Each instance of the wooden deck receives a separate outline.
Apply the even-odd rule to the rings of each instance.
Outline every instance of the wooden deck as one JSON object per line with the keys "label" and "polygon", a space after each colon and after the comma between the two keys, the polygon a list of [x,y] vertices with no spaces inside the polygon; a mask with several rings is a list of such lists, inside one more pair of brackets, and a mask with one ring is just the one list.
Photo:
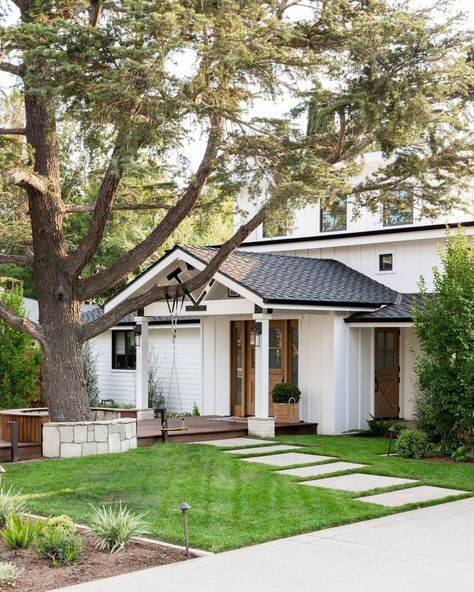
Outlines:
{"label": "wooden deck", "polygon": [[[203,417],[185,417],[186,430],[170,431],[168,435],[168,442],[193,442],[247,436],[247,423],[245,419],[230,419],[214,416],[207,416]],[[152,419],[138,421],[138,446],[149,446],[162,442],[161,421]],[[300,422],[299,424],[282,424],[276,425],[276,434],[317,434],[317,424]],[[41,443],[31,443],[19,442],[19,460],[43,459]],[[10,441],[0,440],[0,462],[8,462],[12,459]],[[181,419],[169,419],[169,427],[178,427],[182,425]]]}
{"label": "wooden deck", "polygon": [[[248,436],[247,421],[243,419],[234,420],[215,416],[202,416],[198,417],[188,417],[183,420],[188,430],[172,431],[168,432],[168,438],[170,442],[191,442]],[[161,424],[160,420],[143,420],[138,422],[138,446],[148,446],[162,441]],[[317,424],[301,422],[297,424],[278,424],[275,431],[277,435],[288,434],[317,434]],[[179,427],[182,425],[182,419],[169,419],[169,428]]]}

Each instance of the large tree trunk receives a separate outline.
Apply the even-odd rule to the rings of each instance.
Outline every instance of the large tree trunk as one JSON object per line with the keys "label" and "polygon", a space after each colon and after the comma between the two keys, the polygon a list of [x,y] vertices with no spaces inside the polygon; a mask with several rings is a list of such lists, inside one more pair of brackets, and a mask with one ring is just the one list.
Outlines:
{"label": "large tree trunk", "polygon": [[90,407],[83,374],[82,353],[82,345],[74,325],[61,319],[51,330],[47,336],[44,351],[42,371],[43,382],[42,387],[42,393],[48,404],[50,421],[86,421],[90,419]]}

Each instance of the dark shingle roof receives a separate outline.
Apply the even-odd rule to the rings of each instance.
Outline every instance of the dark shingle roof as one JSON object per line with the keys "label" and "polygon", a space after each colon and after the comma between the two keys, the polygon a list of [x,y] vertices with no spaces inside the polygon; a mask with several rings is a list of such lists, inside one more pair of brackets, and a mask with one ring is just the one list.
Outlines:
{"label": "dark shingle roof", "polygon": [[[81,310],[81,318],[82,322],[86,323],[94,321],[104,315],[104,311],[101,307],[97,306],[86,310]],[[155,316],[149,317],[150,321],[150,324],[167,324],[171,323],[171,318],[168,316]],[[136,315],[134,314],[129,314],[118,322],[117,325],[127,325],[134,324]],[[199,321],[198,317],[192,316],[194,317],[182,317],[178,318],[178,322],[194,323]]]}
{"label": "dark shingle roof", "polygon": [[[237,250],[222,265],[220,272],[262,298],[266,304],[286,303],[343,306],[363,306],[374,307],[396,302],[398,294],[386,286],[335,260],[329,259],[321,259]],[[217,249],[213,247],[203,247],[183,246],[182,249],[205,263],[209,262]]]}
{"label": "dark shingle roof", "polygon": [[372,312],[365,312],[355,313],[344,320],[348,323],[361,322],[412,322],[413,318],[413,309],[414,303],[422,309],[422,299],[420,294],[409,293],[405,294],[400,294],[397,302]]}

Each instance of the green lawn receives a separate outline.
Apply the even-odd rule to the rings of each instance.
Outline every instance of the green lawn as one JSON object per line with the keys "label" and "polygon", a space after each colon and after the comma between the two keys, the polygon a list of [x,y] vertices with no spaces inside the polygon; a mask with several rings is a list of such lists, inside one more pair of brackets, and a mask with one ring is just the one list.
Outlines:
{"label": "green lawn", "polygon": [[[151,536],[174,542],[182,543],[182,524],[178,504],[185,499],[190,505],[190,542],[192,546],[215,551],[235,548],[282,537],[381,516],[398,511],[352,500],[354,494],[301,486],[293,477],[272,474],[272,467],[242,462],[212,446],[170,444],[138,449],[124,454],[89,457],[80,459],[25,462],[7,466],[3,484],[22,490],[27,497],[30,510],[41,515],[67,513],[77,521],[87,523],[91,505],[123,501],[136,511],[147,511]],[[414,461],[379,456],[387,450],[387,440],[336,436],[293,436],[277,438],[282,441],[306,445],[305,450],[339,457],[344,460],[371,464],[362,471],[418,479],[421,483],[474,491],[474,465],[440,464],[428,461]]]}

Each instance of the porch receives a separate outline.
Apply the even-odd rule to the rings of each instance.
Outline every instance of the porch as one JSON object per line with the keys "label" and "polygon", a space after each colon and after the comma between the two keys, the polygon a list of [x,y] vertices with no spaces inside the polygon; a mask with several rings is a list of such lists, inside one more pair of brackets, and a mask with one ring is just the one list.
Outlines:
{"label": "porch", "polygon": [[[183,418],[187,429],[168,432],[168,441],[172,443],[179,442],[191,442],[248,436],[248,430],[247,420],[243,418],[227,418],[220,416],[195,416]],[[138,447],[147,446],[162,442],[161,421],[156,419],[138,421]],[[276,424],[275,429],[276,435],[298,435],[317,434],[318,423],[301,422],[297,424]],[[172,418],[167,421],[170,428],[179,428],[183,421],[179,418]]]}

